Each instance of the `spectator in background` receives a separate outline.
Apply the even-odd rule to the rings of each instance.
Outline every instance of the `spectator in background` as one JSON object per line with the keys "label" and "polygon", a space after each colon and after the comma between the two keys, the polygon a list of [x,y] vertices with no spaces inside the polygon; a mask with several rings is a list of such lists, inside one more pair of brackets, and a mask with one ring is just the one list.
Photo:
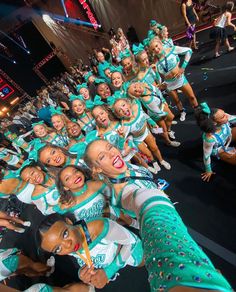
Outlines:
{"label": "spectator in background", "polygon": [[186,35],[190,42],[189,47],[193,49],[198,49],[197,45],[196,44],[196,35],[195,31],[196,27],[196,22],[199,21],[199,18],[197,13],[194,7],[193,2],[192,0],[182,0],[181,7],[181,11],[187,27]]}

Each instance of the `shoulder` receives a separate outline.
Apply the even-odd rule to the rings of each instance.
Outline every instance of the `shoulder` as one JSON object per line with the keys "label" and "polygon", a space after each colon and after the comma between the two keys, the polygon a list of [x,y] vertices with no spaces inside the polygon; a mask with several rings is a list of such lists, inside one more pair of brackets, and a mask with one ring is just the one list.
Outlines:
{"label": "shoulder", "polygon": [[38,196],[39,195],[43,193],[48,189],[40,185],[37,185],[34,190],[31,197],[33,198]]}
{"label": "shoulder", "polygon": [[102,187],[103,183],[102,181],[89,181],[88,184],[89,189],[93,191],[96,191]]}
{"label": "shoulder", "polygon": [[213,134],[209,133],[204,133],[203,136],[203,140],[208,143],[214,143],[215,141]]}
{"label": "shoulder", "polygon": [[105,224],[106,221],[102,219],[98,220],[91,221],[87,224],[89,232],[91,236],[91,237],[95,239],[97,237],[103,232]]}

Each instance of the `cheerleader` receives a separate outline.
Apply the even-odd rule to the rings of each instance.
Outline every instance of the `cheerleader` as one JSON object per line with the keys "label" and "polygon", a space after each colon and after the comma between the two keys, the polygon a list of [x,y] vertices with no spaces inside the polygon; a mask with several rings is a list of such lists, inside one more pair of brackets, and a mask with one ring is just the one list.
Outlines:
{"label": "cheerleader", "polygon": [[[149,47],[149,51],[156,59],[156,64],[155,62],[156,69],[161,75],[166,83],[169,94],[174,100],[178,109],[180,112],[180,120],[183,121],[185,120],[186,114],[183,108],[182,102],[180,100],[177,93],[177,89],[181,89],[184,94],[189,98],[190,103],[193,108],[197,106],[198,104],[197,100],[191,86],[187,80],[184,74],[185,69],[190,59],[193,51],[189,48],[181,47],[175,47],[175,46],[171,49],[164,49],[163,45],[160,39],[155,37],[150,40]],[[181,66],[179,66],[180,58],[179,60],[179,55],[184,55],[184,60]]]}
{"label": "cheerleader", "polygon": [[81,268],[78,272],[78,277],[85,283],[90,284],[99,289],[103,288],[110,280],[115,279],[116,274],[119,270],[127,265],[134,266],[138,266],[143,265],[143,253],[141,241],[137,236],[115,222],[105,218],[94,220],[86,224],[82,222],[73,226],[71,222],[53,214],[40,223],[37,236],[39,246],[44,250],[58,255],[70,255],[76,259]]}
{"label": "cheerleader", "polygon": [[76,121],[84,132],[87,133],[95,129],[96,123],[95,125],[95,121],[91,115],[91,114],[86,108],[85,101],[82,95],[70,95],[70,97],[69,99],[71,103],[71,106],[72,110],[76,117]]}
{"label": "cheerleader", "polygon": [[187,229],[169,198],[161,190],[155,189],[155,186],[145,187],[143,185],[144,180],[146,185],[153,184],[153,180],[145,173],[138,175],[132,173],[132,169],[129,168],[123,160],[119,152],[114,146],[103,140],[96,140],[89,144],[86,150],[84,159],[93,172],[103,174],[113,185],[117,198],[124,209],[135,212],[140,224],[140,232],[144,249],[145,265],[149,274],[149,281],[152,292],[157,291],[188,291],[189,287],[195,288],[196,292],[204,289],[216,290],[228,292],[232,290],[229,284],[219,271],[216,270],[210,260],[188,233]]}

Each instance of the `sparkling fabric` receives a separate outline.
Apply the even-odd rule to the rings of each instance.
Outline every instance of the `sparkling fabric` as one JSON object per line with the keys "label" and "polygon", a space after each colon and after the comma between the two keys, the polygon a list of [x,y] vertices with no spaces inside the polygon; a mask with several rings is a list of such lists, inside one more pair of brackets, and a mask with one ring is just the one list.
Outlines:
{"label": "sparkling fabric", "polygon": [[189,234],[186,227],[175,209],[164,205],[157,205],[152,207],[145,213],[141,219],[142,228],[141,235],[143,243],[146,265],[149,275],[149,282],[151,287],[151,291],[167,291],[176,286],[186,286],[218,290],[221,291],[232,291],[231,287],[224,277],[216,270],[210,260]]}

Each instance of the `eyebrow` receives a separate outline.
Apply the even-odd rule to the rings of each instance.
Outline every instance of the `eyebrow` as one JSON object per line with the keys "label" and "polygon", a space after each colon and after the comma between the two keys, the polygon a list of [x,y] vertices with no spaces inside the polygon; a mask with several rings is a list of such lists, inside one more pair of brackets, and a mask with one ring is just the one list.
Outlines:
{"label": "eyebrow", "polygon": [[[60,239],[65,230],[65,228],[63,228],[58,237]],[[58,245],[52,249],[51,252],[54,253],[55,253],[55,252],[58,247]]]}

